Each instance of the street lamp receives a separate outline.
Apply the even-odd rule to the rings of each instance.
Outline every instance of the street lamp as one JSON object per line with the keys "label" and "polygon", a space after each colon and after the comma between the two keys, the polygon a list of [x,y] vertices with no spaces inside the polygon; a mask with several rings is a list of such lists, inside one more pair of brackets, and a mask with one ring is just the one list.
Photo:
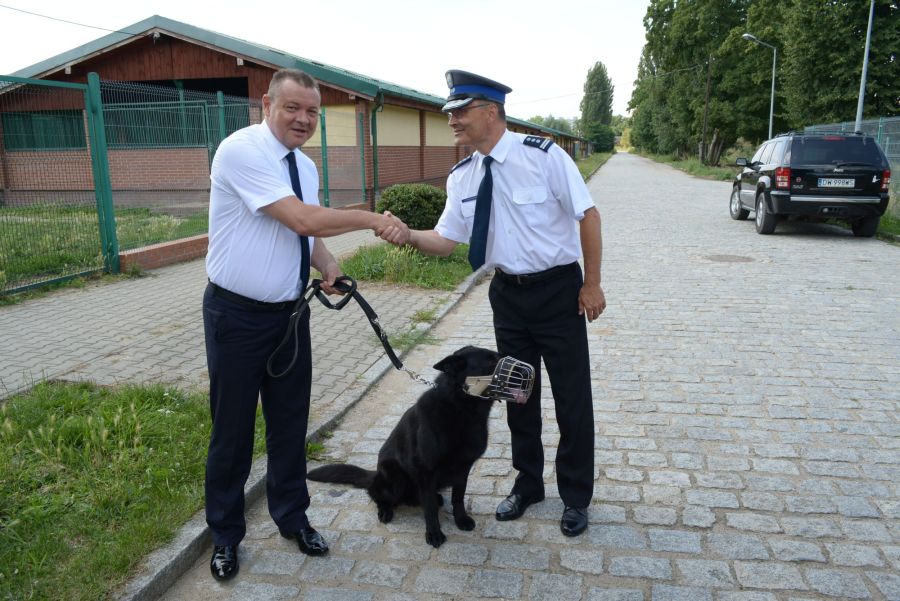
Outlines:
{"label": "street lamp", "polygon": [[770,105],[769,128],[769,139],[771,139],[773,135],[773,122],[775,90],[775,77],[776,67],[777,51],[776,47],[760,40],[750,33],[744,33],[742,36],[743,39],[749,41],[771,48],[773,51],[772,76]]}

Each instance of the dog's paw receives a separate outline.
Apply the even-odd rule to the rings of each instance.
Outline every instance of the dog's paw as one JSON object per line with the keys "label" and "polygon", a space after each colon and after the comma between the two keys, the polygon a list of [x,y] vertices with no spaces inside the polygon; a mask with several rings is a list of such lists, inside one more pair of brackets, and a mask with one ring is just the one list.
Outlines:
{"label": "dog's paw", "polygon": [[446,540],[446,537],[440,529],[434,532],[426,531],[426,539],[427,543],[435,548],[439,548]]}
{"label": "dog's paw", "polygon": [[470,531],[474,529],[477,523],[468,515],[464,515],[454,516],[454,520],[457,527],[461,530],[466,531]]}
{"label": "dog's paw", "polygon": [[383,523],[387,523],[391,522],[394,516],[393,508],[389,507],[379,507],[378,512],[378,517],[379,521]]}

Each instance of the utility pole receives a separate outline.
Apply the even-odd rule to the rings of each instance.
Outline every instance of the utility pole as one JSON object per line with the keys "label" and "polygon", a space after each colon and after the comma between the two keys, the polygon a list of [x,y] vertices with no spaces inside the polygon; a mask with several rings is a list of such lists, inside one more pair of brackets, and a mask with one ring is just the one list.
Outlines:
{"label": "utility pole", "polygon": [[701,142],[700,145],[700,159],[701,163],[706,163],[707,150],[706,141],[707,127],[708,109],[710,88],[711,70],[711,66],[712,56],[709,54],[708,61],[707,78],[706,87],[704,111]]}
{"label": "utility pole", "polygon": [[854,132],[860,132],[863,109],[866,83],[869,54],[872,28],[874,11],[874,0],[871,0],[867,34],[865,48],[863,65],[860,84]]}

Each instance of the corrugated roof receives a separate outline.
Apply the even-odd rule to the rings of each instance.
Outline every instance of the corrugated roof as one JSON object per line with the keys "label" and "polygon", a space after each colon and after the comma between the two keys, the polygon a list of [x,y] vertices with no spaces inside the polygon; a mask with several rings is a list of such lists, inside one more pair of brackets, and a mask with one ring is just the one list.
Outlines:
{"label": "corrugated roof", "polygon": [[[306,72],[321,82],[373,99],[380,94],[421,102],[439,108],[445,103],[445,99],[386,81],[373,78],[265,46],[163,17],[156,15],[88,43],[15,72],[13,76],[27,78],[38,78],[45,77],[59,70],[120,46],[135,38],[157,32],[164,32],[178,38],[192,40],[221,49],[247,59],[278,68],[296,68]],[[526,121],[508,117],[509,121],[522,126],[558,135],[577,137]]]}

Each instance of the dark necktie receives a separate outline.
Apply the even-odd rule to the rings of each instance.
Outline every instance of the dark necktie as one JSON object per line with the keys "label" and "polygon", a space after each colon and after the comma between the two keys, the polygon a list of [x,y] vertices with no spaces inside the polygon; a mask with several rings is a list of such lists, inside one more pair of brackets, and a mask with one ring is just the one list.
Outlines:
{"label": "dark necktie", "polygon": [[[299,235],[302,255],[301,259],[300,280],[301,285],[300,290],[301,296],[305,290],[309,279],[310,267],[310,256],[308,240],[307,236]],[[294,152],[292,151],[285,156],[288,162],[291,185],[296,196],[303,202],[302,189],[301,190],[299,175]]]}
{"label": "dark necktie", "polygon": [[481,267],[485,261],[487,236],[489,227],[492,197],[492,175],[490,167],[494,159],[487,155],[483,160],[485,168],[485,173],[478,189],[476,200],[476,206],[468,259],[474,271]]}

